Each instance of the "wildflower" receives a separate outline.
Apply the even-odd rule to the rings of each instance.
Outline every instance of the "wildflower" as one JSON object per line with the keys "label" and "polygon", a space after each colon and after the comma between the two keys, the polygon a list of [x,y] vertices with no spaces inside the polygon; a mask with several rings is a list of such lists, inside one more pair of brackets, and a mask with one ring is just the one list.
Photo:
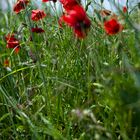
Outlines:
{"label": "wildflower", "polygon": [[58,1],[56,0],[42,0],[42,2],[46,2],[53,1],[54,3]]}
{"label": "wildflower", "polygon": [[46,32],[41,28],[35,27],[37,28],[31,28],[31,31],[37,33],[41,33]]}
{"label": "wildflower", "polygon": [[17,0],[17,1],[13,8],[13,10],[17,15],[21,10],[25,9],[25,7],[29,2],[29,0]]}
{"label": "wildflower", "polygon": [[15,34],[9,34],[5,37],[7,45],[5,46],[8,48],[13,48],[16,53],[18,53],[20,48],[20,44],[18,40],[15,38]]}
{"label": "wildflower", "polygon": [[72,27],[76,36],[80,38],[84,38],[87,34],[87,32],[90,27],[91,23],[88,17],[87,16],[85,11],[82,6],[78,5],[77,5],[73,7],[73,9],[68,11],[67,14],[65,14],[60,18],[62,22],[63,20],[68,26]]}
{"label": "wildflower", "polygon": [[117,17],[117,15],[113,12],[109,10],[105,9],[97,11],[95,9],[95,13],[96,11],[101,17],[101,19],[102,17],[104,21],[109,18],[113,18],[116,19]]}
{"label": "wildflower", "polygon": [[38,10],[32,10],[31,18],[33,21],[37,21],[43,19],[46,15],[44,11],[42,10],[36,9]]}
{"label": "wildflower", "polygon": [[8,59],[4,60],[4,67],[9,67],[10,64]]}
{"label": "wildflower", "polygon": [[127,7],[125,5],[123,8],[123,12],[126,13],[127,11]]}
{"label": "wildflower", "polygon": [[104,18],[105,17],[112,15],[112,12],[110,10],[104,9],[102,10],[100,10],[99,13],[101,16],[102,17]]}
{"label": "wildflower", "polygon": [[116,20],[118,19],[111,19],[109,20],[104,22],[104,28],[105,30],[108,35],[112,35],[116,34],[121,31],[123,30],[123,26]]}
{"label": "wildflower", "polygon": [[75,6],[79,4],[80,4],[80,0],[60,0],[61,4],[62,2],[63,7],[66,11],[70,10]]}

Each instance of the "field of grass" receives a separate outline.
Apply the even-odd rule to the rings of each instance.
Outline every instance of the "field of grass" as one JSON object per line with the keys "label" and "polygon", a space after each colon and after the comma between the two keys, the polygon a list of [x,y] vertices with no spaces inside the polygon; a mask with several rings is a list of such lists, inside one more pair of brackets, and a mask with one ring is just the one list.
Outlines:
{"label": "field of grass", "polygon": [[[74,34],[71,28],[65,25],[60,29],[58,22],[59,16],[55,10],[55,14],[50,13],[49,8],[44,6],[44,10],[47,16],[40,21],[35,22],[30,19],[31,10],[37,8],[30,3],[25,10],[16,15],[14,12],[0,12],[0,140],[88,140],[140,140],[140,17],[140,11],[138,5],[131,12],[131,8],[128,13],[124,13],[120,10],[117,17],[124,27],[123,31],[113,35],[108,35],[102,27],[103,21],[97,10],[91,14],[88,14],[91,24],[90,30],[84,39],[78,39]],[[9,33],[15,33],[20,43],[20,49],[17,54],[14,49],[6,48],[6,43],[5,36]],[[30,32],[33,26],[38,26],[44,29],[44,33],[39,34]],[[88,4],[95,5],[92,2]],[[51,8],[55,9],[52,4]]]}

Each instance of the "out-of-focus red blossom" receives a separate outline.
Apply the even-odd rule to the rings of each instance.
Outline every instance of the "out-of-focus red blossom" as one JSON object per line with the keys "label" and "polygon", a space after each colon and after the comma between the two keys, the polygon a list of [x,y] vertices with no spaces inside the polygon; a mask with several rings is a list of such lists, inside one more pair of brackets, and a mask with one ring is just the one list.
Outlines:
{"label": "out-of-focus red blossom", "polygon": [[17,0],[17,1],[14,6],[13,9],[13,10],[17,15],[21,10],[25,9],[25,5],[26,7],[29,2],[29,0]]}
{"label": "out-of-focus red blossom", "polygon": [[123,30],[123,26],[116,20],[118,19],[111,19],[109,20],[104,22],[104,28],[107,34],[109,35],[113,35],[118,33],[122,31]]}
{"label": "out-of-focus red blossom", "polygon": [[79,4],[80,4],[80,0],[60,0],[61,4],[62,2],[63,8],[67,11],[73,9],[73,7]]}
{"label": "out-of-focus red blossom", "polygon": [[62,25],[61,23],[62,21],[66,23],[68,26],[72,27],[76,36],[80,38],[84,38],[87,34],[87,32],[90,27],[91,23],[88,17],[87,16],[85,11],[82,6],[78,5],[74,6],[72,10],[70,10],[60,18],[60,26]]}
{"label": "out-of-focus red blossom", "polygon": [[46,32],[41,28],[35,27],[37,28],[31,28],[31,31],[37,33],[41,33]]}
{"label": "out-of-focus red blossom", "polygon": [[123,8],[123,12],[126,13],[127,11],[127,7],[125,5]]}
{"label": "out-of-focus red blossom", "polygon": [[42,0],[42,2],[46,2],[53,1],[54,3],[58,1],[56,0]]}
{"label": "out-of-focus red blossom", "polygon": [[31,18],[33,21],[37,21],[43,19],[46,15],[44,11],[42,10],[36,9],[38,10],[32,10],[31,17]]}
{"label": "out-of-focus red blossom", "polygon": [[10,63],[8,59],[7,59],[5,60],[4,61],[4,67],[9,67],[10,65]]}
{"label": "out-of-focus red blossom", "polygon": [[5,46],[8,48],[13,48],[16,53],[18,53],[20,48],[20,44],[18,40],[15,38],[15,34],[9,34],[5,37],[7,45]]}

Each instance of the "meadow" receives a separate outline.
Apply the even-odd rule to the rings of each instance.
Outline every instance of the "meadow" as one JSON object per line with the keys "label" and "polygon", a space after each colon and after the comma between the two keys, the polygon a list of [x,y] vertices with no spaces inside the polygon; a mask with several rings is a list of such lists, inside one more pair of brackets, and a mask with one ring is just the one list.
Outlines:
{"label": "meadow", "polygon": [[[42,0],[42,9],[35,11],[38,8],[30,0],[18,0],[15,4],[12,11],[4,12],[0,11],[0,140],[140,140],[140,17],[140,3],[137,4],[133,7],[129,8],[128,0],[124,8],[114,3],[118,11],[115,13],[104,9],[102,0],[98,4],[93,1],[87,0],[85,6],[81,5],[79,1],[72,5],[67,5],[63,3],[70,0],[61,0],[56,2],[63,6],[59,13],[56,9],[55,0],[52,0],[50,7],[46,7],[47,0]],[[90,6],[94,8],[92,13],[87,12]]]}

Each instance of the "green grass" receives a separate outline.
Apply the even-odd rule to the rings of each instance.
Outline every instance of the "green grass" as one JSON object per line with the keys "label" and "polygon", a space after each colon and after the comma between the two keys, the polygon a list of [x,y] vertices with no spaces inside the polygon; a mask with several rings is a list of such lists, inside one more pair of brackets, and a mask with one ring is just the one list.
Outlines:
{"label": "green grass", "polygon": [[[134,22],[140,23],[139,17],[137,13],[140,13],[138,9],[134,11],[124,19],[125,25],[125,29],[120,33],[114,36],[108,36],[101,27],[97,25],[98,20],[96,15],[90,15],[92,25],[87,37],[83,40],[76,39],[73,34],[72,30],[66,26],[61,30],[57,24],[58,17],[53,15],[47,17],[41,22],[34,22],[30,23],[29,18],[31,5],[29,5],[26,12],[24,11],[18,15],[10,12],[6,13],[0,13],[1,18],[0,21],[0,76],[0,139],[5,140],[9,139],[24,140],[47,140],[55,139],[58,140],[129,140],[135,140],[140,139],[140,81],[140,32],[132,26]],[[10,49],[6,49],[6,43],[4,37],[7,33],[18,31],[18,37],[20,38],[21,46],[20,52],[16,54]],[[31,34],[29,28],[32,24],[37,24],[45,29],[45,34]],[[4,62],[8,57],[10,64],[9,68],[4,67]],[[33,41],[30,41],[30,36],[33,36]]]}

